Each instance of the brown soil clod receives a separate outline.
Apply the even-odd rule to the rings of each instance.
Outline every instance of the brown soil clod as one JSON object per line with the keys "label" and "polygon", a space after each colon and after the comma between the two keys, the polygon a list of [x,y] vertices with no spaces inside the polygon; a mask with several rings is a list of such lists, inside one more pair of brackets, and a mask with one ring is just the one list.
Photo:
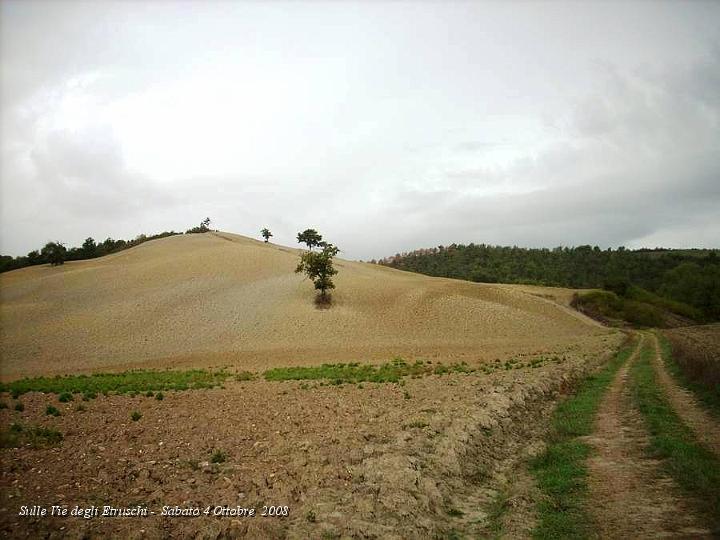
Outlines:
{"label": "brown soil clod", "polygon": [[646,451],[648,444],[648,435],[639,412],[632,406],[628,381],[629,369],[636,360],[645,338],[643,335],[632,356],[618,372],[612,384],[600,405],[595,433],[587,439],[596,452],[588,461],[590,502],[589,507],[594,517],[599,538],[639,538],[662,537],[687,538],[711,538],[712,534],[705,526],[694,510],[693,504],[685,499],[671,478],[662,472],[659,461],[649,458]]}

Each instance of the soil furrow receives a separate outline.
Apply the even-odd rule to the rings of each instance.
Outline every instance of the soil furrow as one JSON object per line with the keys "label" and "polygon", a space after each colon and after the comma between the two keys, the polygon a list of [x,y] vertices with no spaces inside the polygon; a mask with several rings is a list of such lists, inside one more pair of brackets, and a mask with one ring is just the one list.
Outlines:
{"label": "soil furrow", "polygon": [[720,424],[698,404],[691,392],[679,386],[675,380],[668,372],[662,359],[657,338],[654,334],[653,340],[656,353],[653,358],[653,366],[657,375],[658,382],[665,392],[673,408],[683,421],[693,432],[698,439],[717,455],[720,456]]}
{"label": "soil furrow", "polygon": [[628,378],[630,366],[635,362],[646,338],[642,336],[633,355],[619,371],[600,406],[595,433],[587,439],[596,452],[588,461],[590,508],[596,522],[599,538],[647,538],[651,537],[700,538],[712,538],[711,534],[694,511],[692,504],[684,498],[671,478],[664,474],[658,461],[647,457],[648,436],[639,412],[632,406]]}

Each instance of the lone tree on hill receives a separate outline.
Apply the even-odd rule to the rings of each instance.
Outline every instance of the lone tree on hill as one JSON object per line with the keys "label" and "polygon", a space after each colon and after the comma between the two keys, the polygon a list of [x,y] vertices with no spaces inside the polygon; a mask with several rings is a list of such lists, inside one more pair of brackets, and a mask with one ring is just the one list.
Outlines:
{"label": "lone tree on hill", "polygon": [[316,304],[329,304],[331,300],[328,291],[336,288],[331,277],[337,274],[337,270],[333,266],[333,257],[339,252],[339,248],[331,244],[322,242],[322,250],[317,252],[311,251],[304,252],[300,257],[300,261],[294,273],[304,273],[313,281],[315,289],[321,292],[316,300]]}
{"label": "lone tree on hill", "polygon": [[300,243],[305,243],[311,251],[316,246],[320,246],[322,241],[322,237],[316,230],[312,229],[307,229],[297,235],[297,241]]}
{"label": "lone tree on hill", "polygon": [[261,234],[264,239],[265,243],[268,243],[270,237],[274,236],[273,235],[267,228],[263,228],[261,231]]}
{"label": "lone tree on hill", "polygon": [[211,222],[211,221],[209,217],[206,217],[201,223],[200,227],[205,230],[209,230],[209,226]]}
{"label": "lone tree on hill", "polygon": [[41,257],[53,266],[57,266],[65,263],[67,250],[63,244],[59,242],[49,242],[41,249]]}

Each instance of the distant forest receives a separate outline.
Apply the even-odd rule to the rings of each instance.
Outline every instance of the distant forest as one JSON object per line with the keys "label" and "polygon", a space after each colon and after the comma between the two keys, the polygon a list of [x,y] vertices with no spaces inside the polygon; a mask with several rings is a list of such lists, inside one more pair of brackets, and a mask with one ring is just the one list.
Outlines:
{"label": "distant forest", "polygon": [[622,295],[633,285],[665,298],[690,305],[700,311],[706,320],[720,320],[720,258],[717,250],[674,250],[660,249],[630,250],[623,248],[602,250],[596,246],[560,247],[552,249],[534,249],[471,244],[467,245],[452,244],[400,254],[373,262],[399,269],[434,276],[454,278],[489,283],[528,284],[577,288],[603,288]]}

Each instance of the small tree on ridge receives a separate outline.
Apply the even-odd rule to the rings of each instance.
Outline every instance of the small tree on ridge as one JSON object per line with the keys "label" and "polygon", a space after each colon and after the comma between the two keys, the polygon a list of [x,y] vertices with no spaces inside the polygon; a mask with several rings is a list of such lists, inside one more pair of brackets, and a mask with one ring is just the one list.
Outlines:
{"label": "small tree on ridge", "polygon": [[298,232],[297,239],[298,243],[305,243],[312,252],[313,247],[320,246],[322,241],[322,237],[316,230],[312,229],[307,229],[299,234]]}

